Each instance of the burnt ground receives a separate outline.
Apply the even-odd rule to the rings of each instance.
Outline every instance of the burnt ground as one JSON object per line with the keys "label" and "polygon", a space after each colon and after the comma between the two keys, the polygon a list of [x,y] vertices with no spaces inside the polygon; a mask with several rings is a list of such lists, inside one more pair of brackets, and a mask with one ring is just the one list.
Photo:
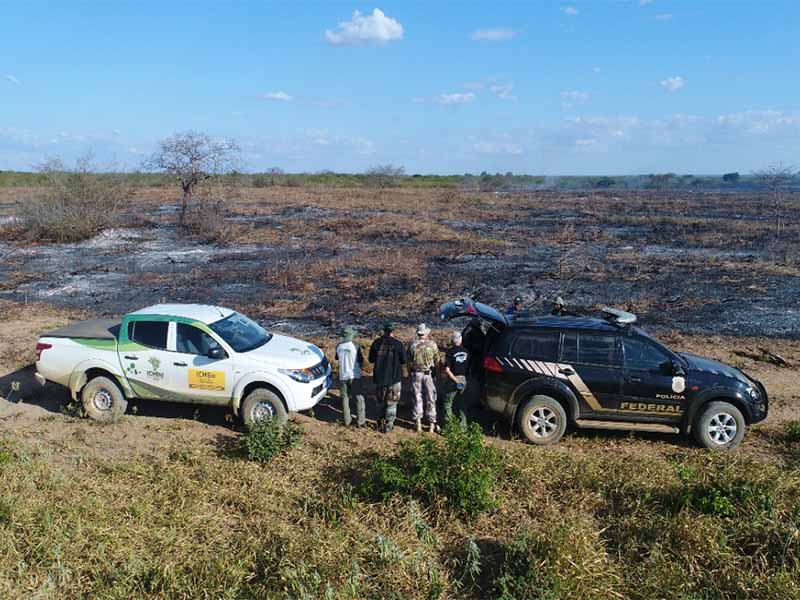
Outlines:
{"label": "burnt ground", "polygon": [[[41,302],[113,316],[161,300],[220,303],[246,310],[270,326],[301,334],[322,336],[331,328],[350,321],[371,332],[387,316],[406,324],[435,319],[439,304],[465,295],[502,307],[519,293],[530,309],[543,309],[553,296],[562,295],[573,311],[590,313],[607,304],[635,311],[643,325],[653,331],[797,338],[800,331],[800,195],[787,196],[778,207],[760,195],[661,192],[585,193],[542,192],[503,194],[430,189],[374,190],[321,188],[245,189],[224,215],[214,212],[207,215],[225,244],[179,235],[175,227],[175,207],[164,190],[138,190],[128,217],[118,227],[80,244],[40,244],[0,241],[0,300]],[[13,203],[26,192],[12,189],[0,191],[0,215],[13,216]]]}

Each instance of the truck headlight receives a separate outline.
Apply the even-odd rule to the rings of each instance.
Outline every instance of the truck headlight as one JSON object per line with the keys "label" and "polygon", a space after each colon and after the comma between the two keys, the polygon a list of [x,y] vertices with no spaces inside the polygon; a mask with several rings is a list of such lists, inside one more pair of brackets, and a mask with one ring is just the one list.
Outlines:
{"label": "truck headlight", "polygon": [[279,368],[278,371],[283,374],[288,376],[296,381],[303,383],[308,383],[312,381],[314,377],[310,369],[285,369]]}

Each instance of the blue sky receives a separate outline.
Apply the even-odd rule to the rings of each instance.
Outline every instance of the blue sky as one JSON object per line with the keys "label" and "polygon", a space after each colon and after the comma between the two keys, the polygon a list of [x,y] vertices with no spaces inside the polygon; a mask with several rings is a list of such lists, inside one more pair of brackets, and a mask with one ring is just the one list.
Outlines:
{"label": "blue sky", "polygon": [[290,171],[331,170],[357,172],[377,164],[403,164],[409,173],[455,173],[493,171],[544,174],[629,174],[673,171],[681,173],[748,172],[775,162],[800,164],[800,3],[790,1],[713,2],[652,0],[486,3],[379,2],[46,2],[0,0],[0,169],[28,169],[54,155],[70,160],[91,150],[100,163],[136,169],[161,137],[191,128],[240,141],[247,171],[278,167]]}

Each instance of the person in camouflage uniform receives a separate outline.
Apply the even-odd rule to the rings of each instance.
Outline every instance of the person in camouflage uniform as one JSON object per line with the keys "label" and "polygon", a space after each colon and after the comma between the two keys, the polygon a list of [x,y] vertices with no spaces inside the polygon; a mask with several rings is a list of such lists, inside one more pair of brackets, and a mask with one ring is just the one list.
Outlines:
{"label": "person in camouflage uniform", "polygon": [[401,394],[402,367],[406,362],[406,355],[403,343],[394,336],[395,325],[387,321],[383,327],[383,335],[375,340],[371,346],[369,353],[369,361],[374,365],[373,374],[373,380],[376,386],[376,396],[379,415],[379,429],[388,434],[393,430]]}
{"label": "person in camouflage uniform", "polygon": [[437,395],[434,380],[434,369],[439,361],[439,352],[436,343],[429,338],[430,330],[424,323],[417,328],[417,339],[410,343],[408,350],[410,376],[415,396],[415,401],[412,413],[417,432],[422,432],[423,404],[423,394],[425,398],[425,408],[424,412],[428,422],[430,432],[434,432],[436,428],[436,407]]}

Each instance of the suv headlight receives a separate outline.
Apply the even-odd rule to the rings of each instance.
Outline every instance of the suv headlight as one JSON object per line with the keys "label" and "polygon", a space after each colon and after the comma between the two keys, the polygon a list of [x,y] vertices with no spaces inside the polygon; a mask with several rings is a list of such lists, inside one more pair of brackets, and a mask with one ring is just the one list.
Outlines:
{"label": "suv headlight", "polygon": [[305,368],[301,369],[285,369],[279,368],[278,371],[283,374],[288,376],[296,381],[303,383],[308,383],[312,381],[314,377],[310,369]]}
{"label": "suv headlight", "polygon": [[758,390],[754,387],[748,388],[748,392],[752,400],[757,401],[760,399],[760,394]]}

